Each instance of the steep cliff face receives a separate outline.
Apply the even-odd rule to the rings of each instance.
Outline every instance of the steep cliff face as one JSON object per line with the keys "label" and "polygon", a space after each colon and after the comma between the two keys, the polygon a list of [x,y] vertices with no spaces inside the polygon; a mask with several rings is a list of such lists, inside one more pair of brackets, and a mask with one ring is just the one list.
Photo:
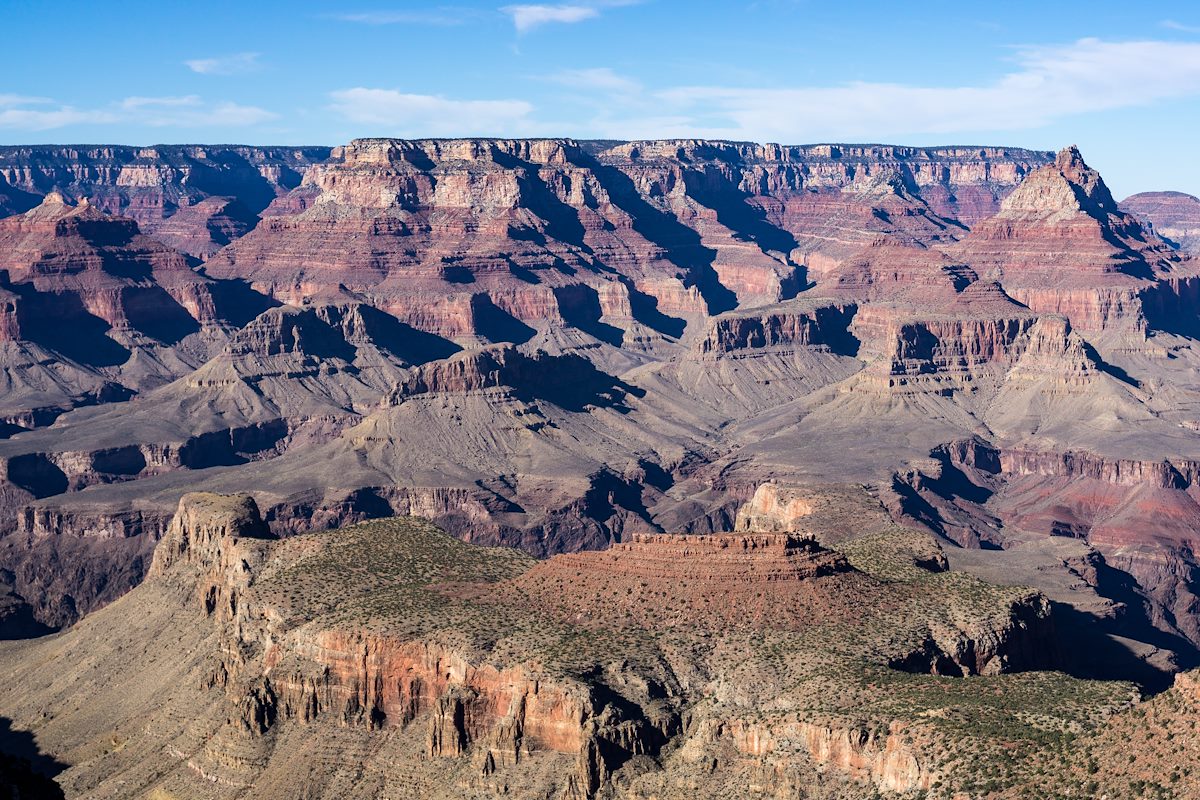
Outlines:
{"label": "steep cliff face", "polygon": [[[871,594],[870,581],[853,572],[844,557],[820,547],[813,538],[795,534],[745,534],[716,535],[637,534],[605,551],[562,555],[534,568],[516,581],[516,590],[527,602],[568,619],[602,621],[609,616],[635,620],[646,626],[664,625],[663,617],[674,623],[701,627],[731,625],[785,629],[815,624],[822,620],[853,618],[846,601],[847,593]],[[571,596],[560,596],[552,589],[569,578],[573,588]],[[615,594],[601,609],[595,605],[597,598]],[[766,585],[772,586],[769,598],[762,592]]]}
{"label": "steep cliff face", "polygon": [[48,195],[36,209],[0,221],[0,269],[6,270],[8,287],[28,295],[17,302],[17,333],[29,338],[68,326],[77,331],[87,330],[89,319],[97,319],[111,329],[132,330],[172,343],[201,325],[217,321],[210,282],[194,272],[183,255],[141,234],[134,220],[106,215],[86,201],[71,206],[57,191]]}
{"label": "steep cliff face", "polygon": [[154,238],[181,252],[202,260],[206,259],[222,247],[241,237],[259,222],[259,217],[238,199],[226,197],[207,197],[200,201],[180,208],[170,217],[150,225]]}
{"label": "steep cliff face", "polygon": [[36,620],[45,626],[56,628],[72,624],[85,614],[122,596],[142,580],[149,566],[155,543],[166,527],[171,514],[155,510],[99,508],[85,504],[72,510],[23,508],[13,521],[15,527],[0,542],[0,555],[16,589],[27,601]]}
{"label": "steep cliff face", "polygon": [[806,306],[798,303],[730,313],[719,316],[710,321],[705,336],[697,342],[699,354],[713,357],[768,348],[827,348],[834,351],[851,354],[857,351],[857,343],[848,329],[857,309],[854,305],[812,304]]}
{"label": "steep cliff face", "polygon": [[[928,188],[945,211],[956,186],[973,187],[993,198],[1007,192],[1043,154],[994,151],[973,153],[895,148],[786,148],[697,141],[628,143],[614,146],[567,140],[359,140],[334,151],[329,161],[313,167],[305,177],[306,211],[273,220],[212,260],[211,275],[250,277],[257,287],[288,303],[347,290],[360,293],[415,327],[447,336],[478,335],[496,340],[495,311],[528,324],[563,322],[587,329],[603,324],[627,330],[633,322],[676,334],[694,316],[791,297],[802,287],[804,263],[814,275],[877,237],[895,235],[922,242],[953,241],[966,229],[932,211],[919,193]],[[981,168],[990,159],[1012,165],[1011,173]],[[298,270],[295,261],[302,250],[309,264]]]}
{"label": "steep cliff face", "polygon": [[394,387],[384,402],[397,406],[409,398],[424,395],[463,395],[491,389],[509,390],[516,397],[543,397],[569,407],[581,407],[587,404],[612,405],[619,403],[623,395],[619,382],[599,371],[587,360],[574,354],[553,356],[542,351],[528,355],[509,345],[499,345],[466,352],[448,359],[418,367]]}
{"label": "steep cliff face", "polygon": [[1200,509],[1195,498],[1197,463],[1187,459],[1137,460],[1081,451],[1047,451],[1017,447],[997,448],[972,440],[953,443],[934,454],[939,461],[904,476],[903,483],[918,496],[900,502],[905,511],[920,515],[920,507],[934,510],[931,521],[943,534],[965,546],[1018,548],[1032,537],[1064,537],[1078,542],[1070,563],[1064,562],[1082,590],[1077,602],[1086,606],[1092,593],[1117,605],[1106,612],[1104,624],[1113,634],[1158,641],[1166,667],[1193,661],[1200,641],[1194,620],[1197,606],[1196,530],[1200,524]]}
{"label": "steep cliff face", "polygon": [[[74,203],[86,198],[101,211],[134,219],[146,233],[189,254],[201,257],[229,242],[229,235],[257,221],[257,215],[278,196],[298,186],[307,167],[328,157],[330,147],[293,148],[187,145],[161,145],[143,148],[113,145],[90,147],[60,146],[0,146],[0,179],[9,187],[8,213],[23,212],[38,204],[38,199],[57,190]],[[238,209],[228,208],[235,201]]]}
{"label": "steep cliff face", "polygon": [[738,165],[742,172],[738,187],[754,197],[805,189],[840,190],[858,182],[862,185],[881,180],[893,186],[897,183],[919,194],[936,214],[946,219],[956,219],[968,226],[996,212],[999,203],[1029,172],[1048,161],[1049,153],[1011,148],[921,148],[884,145],[823,145],[789,146],[691,140],[630,142],[602,149],[613,161],[685,160],[689,162],[720,162]]}
{"label": "steep cliff face", "polygon": [[6,388],[0,411],[18,429],[44,426],[67,409],[122,400],[190,372],[220,345],[229,329],[242,324],[265,306],[235,283],[214,281],[198,273],[185,255],[141,233],[133,219],[108,215],[85,199],[75,206],[57,192],[51,192],[36,208],[0,221],[0,338],[0,369]]}
{"label": "steep cliff face", "polygon": [[[681,183],[652,205],[630,184],[627,176],[605,167],[571,140],[473,140],[429,141],[361,140],[336,150],[328,163],[312,168],[304,183],[319,193],[309,208],[297,216],[274,218],[210,262],[210,274],[248,276],[256,286],[289,303],[344,290],[358,292],[413,326],[446,336],[478,335],[494,339],[505,336],[514,323],[575,322],[583,328],[611,322],[627,328],[636,316],[655,322],[654,309],[669,316],[694,316],[732,302],[776,299],[792,285],[795,266],[751,239],[740,243],[712,212],[689,199]],[[293,256],[303,250],[307,265],[298,273]]]}
{"label": "steep cliff face", "polygon": [[[420,513],[471,542],[517,545],[538,556],[607,546],[653,531],[720,532],[750,521],[787,533],[787,508],[740,509],[763,484],[848,481],[887,490],[895,471],[909,473],[939,445],[975,435],[1010,452],[1080,453],[1126,462],[1188,461],[1196,447],[1194,309],[1200,286],[1188,259],[1116,208],[1098,176],[1070,148],[1057,156],[991,148],[783,147],[691,140],[623,143],[546,140],[370,140],[355,141],[301,170],[302,153],[245,155],[294,165],[293,174],[254,172],[261,197],[201,187],[156,227],[156,236],[209,261],[196,263],[72,190],[10,220],[9,280],[0,287],[0,389],[9,408],[0,409],[0,500],[3,565],[38,616],[56,626],[109,601],[144,574],[150,548],[182,494],[194,489],[259,492],[264,518],[283,535],[400,513]],[[1120,491],[1139,492],[1109,528],[1129,553],[1111,561],[1149,577],[1130,591],[1154,595],[1187,616],[1191,574],[1182,562],[1147,573],[1160,543],[1170,549],[1192,517],[1148,471]],[[81,340],[119,348],[69,357],[71,343],[35,336],[29,303],[49,295],[76,305],[101,335]],[[165,151],[142,157],[120,186],[191,192],[203,171],[156,171]],[[172,338],[160,315],[174,308],[192,333]],[[975,522],[971,497],[951,493],[947,503]],[[984,523],[965,543],[1003,543]],[[1060,477],[1037,471],[1020,479],[1048,486]],[[1164,529],[1136,534],[1136,513]]]}
{"label": "steep cliff face", "polygon": [[803,530],[805,518],[814,513],[813,503],[808,493],[800,491],[789,491],[775,483],[764,483],[757,488],[750,500],[738,509],[735,526],[738,531],[794,531]]}

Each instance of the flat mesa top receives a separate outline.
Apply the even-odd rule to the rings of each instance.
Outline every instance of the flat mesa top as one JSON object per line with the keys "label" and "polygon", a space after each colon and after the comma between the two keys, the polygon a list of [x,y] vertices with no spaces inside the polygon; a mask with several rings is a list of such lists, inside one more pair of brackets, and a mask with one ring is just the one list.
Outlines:
{"label": "flat mesa top", "polygon": [[807,549],[816,545],[816,539],[812,534],[804,532],[730,533],[726,534],[632,533],[626,541],[612,545],[614,550],[631,551],[663,547],[679,550],[699,552],[711,552],[723,550],[784,550]]}

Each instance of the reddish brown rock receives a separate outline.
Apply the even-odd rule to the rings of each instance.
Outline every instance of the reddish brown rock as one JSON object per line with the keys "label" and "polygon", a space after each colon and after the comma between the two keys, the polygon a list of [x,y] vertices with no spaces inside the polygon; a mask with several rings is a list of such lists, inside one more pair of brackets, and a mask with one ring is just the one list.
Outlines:
{"label": "reddish brown rock", "polygon": [[1084,331],[1115,329],[1142,331],[1148,326],[1143,295],[1159,290],[1161,281],[1173,279],[1189,284],[1197,279],[1197,268],[1156,237],[1147,234],[1134,219],[1120,210],[1098,173],[1087,166],[1076,148],[1061,150],[1054,164],[1038,169],[1004,200],[998,214],[976,225],[966,239],[947,250],[970,265],[981,276],[999,281],[1010,296],[1038,312],[1059,314],[1068,318],[1074,328]]}
{"label": "reddish brown rock", "polygon": [[174,214],[153,227],[154,238],[179,251],[203,260],[207,258],[222,247],[239,238],[254,227],[260,221],[257,216],[236,199],[224,197],[208,197],[196,203],[182,206]]}
{"label": "reddish brown rock", "polygon": [[[812,537],[783,533],[741,534],[687,536],[635,534],[629,541],[615,544],[607,551],[563,555],[532,569],[514,583],[512,589],[527,601],[565,618],[603,623],[606,618],[633,618],[647,625],[689,624],[718,625],[733,623],[784,628],[802,626],[837,619],[852,619],[855,614],[850,597],[851,591],[868,592],[871,580],[852,572],[844,557],[820,547]],[[573,589],[568,597],[555,589],[569,578]]]}
{"label": "reddish brown rock", "polygon": [[1150,231],[1176,245],[1181,249],[1194,255],[1200,255],[1200,198],[1180,192],[1145,192],[1128,197],[1120,203],[1120,209],[1136,218]]}
{"label": "reddish brown rock", "polygon": [[[565,323],[595,334],[607,324],[621,330],[636,322],[677,335],[686,320],[733,307],[775,302],[800,290],[802,259],[814,273],[881,235],[902,236],[920,242],[953,241],[964,229],[936,215],[916,193],[921,187],[955,179],[926,166],[941,160],[968,159],[967,154],[882,148],[842,151],[700,142],[637,142],[609,147],[566,140],[361,140],[335,150],[329,162],[311,168],[295,214],[269,218],[260,228],[214,258],[207,270],[214,276],[245,277],[284,303],[354,292],[418,328],[450,337],[477,334],[493,340],[508,335],[495,324],[506,316],[530,325]],[[973,157],[1005,159],[999,152]],[[966,180],[988,181],[982,173]]]}
{"label": "reddish brown rock", "polygon": [[[68,203],[59,193],[51,193],[36,209],[0,221],[0,270],[5,270],[9,286],[27,290],[24,297],[12,301],[20,331],[41,326],[44,334],[53,335],[69,325],[79,334],[88,329],[90,319],[108,329],[139,332],[170,343],[217,319],[210,281],[195,273],[183,255],[143,235],[133,220],[108,216],[85,201],[76,206]],[[36,331],[20,338],[36,338]]]}
{"label": "reddish brown rock", "polygon": [[847,330],[857,308],[853,305],[830,305],[795,302],[739,312],[732,312],[717,317],[710,321],[706,335],[698,343],[699,353],[713,355],[781,346],[802,347],[828,347],[832,349],[853,349],[853,343]]}
{"label": "reddish brown rock", "polygon": [[[156,238],[162,229],[165,242],[195,256],[207,255],[222,238],[241,229],[276,198],[297,186],[306,167],[328,157],[329,147],[265,147],[186,145],[158,145],[153,147],[105,146],[0,146],[0,183],[0,198],[10,195],[7,213],[23,212],[37,205],[41,197],[56,190],[75,203],[86,198],[103,212],[134,219],[144,232]],[[209,198],[234,198],[241,207],[236,213],[222,214],[204,201]]]}

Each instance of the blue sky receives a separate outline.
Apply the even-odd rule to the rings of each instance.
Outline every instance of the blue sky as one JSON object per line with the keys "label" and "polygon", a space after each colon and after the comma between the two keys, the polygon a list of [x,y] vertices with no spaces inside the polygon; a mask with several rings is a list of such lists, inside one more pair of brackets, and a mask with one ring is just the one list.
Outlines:
{"label": "blue sky", "polygon": [[563,0],[554,3],[450,2],[211,0],[203,3],[0,0],[0,143],[169,143],[338,144],[359,136],[569,136],[581,138],[713,137],[776,142],[868,141],[910,144],[994,144],[1053,149],[1076,142],[1119,196],[1154,188],[1200,193],[1200,4],[1194,2],[1058,1],[990,3],[773,0],[710,3],[661,0]]}

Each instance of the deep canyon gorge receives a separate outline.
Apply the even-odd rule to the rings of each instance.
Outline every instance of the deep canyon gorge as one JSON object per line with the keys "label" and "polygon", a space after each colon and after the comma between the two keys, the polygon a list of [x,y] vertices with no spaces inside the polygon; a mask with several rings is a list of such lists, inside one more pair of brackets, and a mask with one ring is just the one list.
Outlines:
{"label": "deep canyon gorge", "polygon": [[[1118,797],[1171,774],[1174,797],[1194,797],[1200,620],[1200,200],[1178,192],[1147,192],[1118,201],[1079,150],[831,144],[796,146],[705,140],[594,141],[566,139],[358,139],[337,147],[161,146],[8,146],[0,148],[0,632],[0,718],[35,737],[67,797],[187,797],[908,798]],[[1123,758],[1132,739],[1145,757]]]}

